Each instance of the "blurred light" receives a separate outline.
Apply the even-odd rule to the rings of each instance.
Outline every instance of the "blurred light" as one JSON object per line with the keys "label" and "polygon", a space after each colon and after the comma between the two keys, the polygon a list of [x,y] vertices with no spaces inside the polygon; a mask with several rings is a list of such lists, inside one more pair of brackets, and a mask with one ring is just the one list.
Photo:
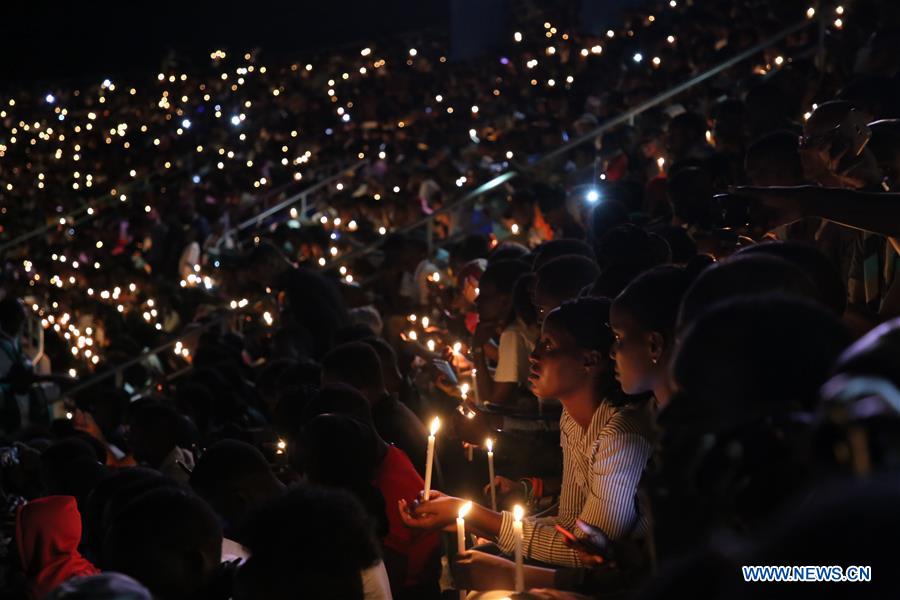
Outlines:
{"label": "blurred light", "polygon": [[45,97],[45,101],[49,104],[54,104],[56,99],[53,95],[48,93]]}
{"label": "blurred light", "polygon": [[593,188],[588,190],[585,196],[585,198],[588,202],[592,204],[597,202],[600,198],[600,194],[598,190]]}
{"label": "blurred light", "polygon": [[634,54],[632,58],[634,62],[639,63],[643,60],[643,55],[639,52]]}

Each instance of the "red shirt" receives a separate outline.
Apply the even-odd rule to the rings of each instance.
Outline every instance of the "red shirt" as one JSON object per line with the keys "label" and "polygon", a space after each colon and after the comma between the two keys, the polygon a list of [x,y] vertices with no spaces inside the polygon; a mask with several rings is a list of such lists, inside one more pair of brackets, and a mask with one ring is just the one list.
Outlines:
{"label": "red shirt", "polygon": [[410,529],[403,523],[397,506],[400,498],[412,502],[420,491],[424,489],[424,482],[405,453],[391,444],[376,474],[375,482],[384,496],[389,526],[388,535],[383,539],[384,546],[402,555],[407,557],[407,571],[405,587],[437,581],[440,575],[440,542],[439,533]]}

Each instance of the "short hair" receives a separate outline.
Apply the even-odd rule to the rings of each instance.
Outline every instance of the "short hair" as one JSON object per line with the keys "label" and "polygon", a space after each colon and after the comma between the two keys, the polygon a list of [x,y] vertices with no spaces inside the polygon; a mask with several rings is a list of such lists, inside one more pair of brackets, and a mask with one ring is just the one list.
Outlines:
{"label": "short hair", "polygon": [[652,269],[636,277],[613,301],[614,307],[626,310],[639,326],[646,330],[660,333],[670,340],[673,336],[681,300],[691,282],[690,278],[685,269],[676,266],[664,265]]}
{"label": "short hair", "polygon": [[529,265],[523,261],[517,260],[503,260],[490,264],[482,275],[479,281],[479,286],[492,285],[496,288],[506,293],[511,293],[516,282],[520,277],[530,271]]}
{"label": "short hair", "polygon": [[714,426],[731,426],[738,422],[801,410],[810,410],[816,406],[819,391],[839,354],[850,343],[850,335],[835,315],[806,298],[776,292],[752,297],[732,297],[702,312],[683,333],[673,359],[672,371],[675,384],[685,396],[677,412],[690,421],[704,421]]}
{"label": "short hair", "polygon": [[632,224],[625,224],[611,229],[597,245],[597,260],[601,268],[605,269],[612,265],[626,265],[636,268],[639,272],[671,260],[671,251],[666,241],[661,237],[653,233],[648,232]]}
{"label": "short hair", "polygon": [[527,247],[516,242],[508,241],[504,241],[499,244],[488,254],[487,259],[489,266],[495,263],[519,259],[526,260],[529,255],[529,251]]}
{"label": "short hair", "polygon": [[379,337],[371,337],[360,340],[374,349],[378,356],[382,366],[390,369],[394,369],[398,368],[398,361],[396,353],[393,347],[385,340]]}
{"label": "short hair", "polygon": [[102,569],[121,572],[133,577],[148,587],[153,594],[168,600],[196,598],[209,583],[221,557],[222,529],[215,514],[205,502],[192,494],[180,489],[164,488],[150,491],[137,498],[124,508],[114,520],[104,542],[101,563]]}
{"label": "short hair", "polygon": [[252,445],[242,441],[231,439],[226,439],[212,444],[203,454],[193,469],[189,482],[192,489],[209,503],[220,514],[225,514],[220,502],[228,493],[243,483],[258,481],[263,478],[273,476],[271,468],[262,452]]}
{"label": "short hair", "polygon": [[585,257],[593,261],[595,257],[593,248],[585,242],[575,239],[558,239],[545,242],[536,248],[534,252],[534,259],[532,263],[532,270],[537,271],[546,263],[559,257],[571,255],[575,255]]}
{"label": "short hair", "polygon": [[594,261],[583,256],[570,255],[568,256],[561,256],[547,262],[536,272],[535,293],[541,291],[561,300],[568,300],[577,297],[584,288],[593,284],[600,274],[600,269]]}
{"label": "short hair", "polygon": [[774,256],[752,255],[735,255],[726,260],[714,264],[701,272],[684,295],[678,316],[676,329],[681,330],[713,305],[735,297],[778,292],[796,295],[820,302],[819,292],[809,277],[798,267],[783,259]]}
{"label": "short hair", "polygon": [[339,346],[348,343],[362,340],[377,334],[371,326],[365,323],[352,323],[342,327],[335,331],[332,340],[333,346]]}
{"label": "short hair", "polygon": [[829,258],[813,245],[794,241],[773,241],[750,245],[739,250],[735,255],[756,255],[763,254],[779,257],[799,267],[812,281],[818,289],[822,302],[837,315],[842,315],[846,309],[847,301],[847,292],[837,267]]}
{"label": "short hair", "polygon": [[300,588],[310,597],[332,600],[363,599],[363,593],[360,572],[373,566],[380,560],[380,549],[374,535],[373,523],[358,500],[346,491],[302,484],[256,511],[247,524],[247,534],[242,541],[252,555],[237,573],[235,600],[247,600],[263,598],[274,600],[293,600]]}
{"label": "short hair", "polygon": [[303,412],[302,423],[304,425],[319,415],[331,413],[343,414],[351,417],[369,426],[375,427],[369,403],[363,395],[355,388],[349,385],[337,383],[323,386],[318,392],[307,404]]}
{"label": "short hair", "polygon": [[323,380],[348,384],[359,390],[376,390],[384,387],[384,383],[379,356],[370,345],[362,342],[351,342],[335,348],[324,357],[322,364],[322,372]]}
{"label": "short hair", "polygon": [[564,303],[549,313],[544,322],[559,326],[574,339],[578,347],[588,350],[595,350],[607,356],[615,339],[609,326],[609,316],[610,300],[603,298],[582,297]]}
{"label": "short hair", "polygon": [[373,305],[366,305],[350,309],[348,313],[352,324],[365,324],[377,335],[381,335],[383,328],[383,322],[379,311]]}

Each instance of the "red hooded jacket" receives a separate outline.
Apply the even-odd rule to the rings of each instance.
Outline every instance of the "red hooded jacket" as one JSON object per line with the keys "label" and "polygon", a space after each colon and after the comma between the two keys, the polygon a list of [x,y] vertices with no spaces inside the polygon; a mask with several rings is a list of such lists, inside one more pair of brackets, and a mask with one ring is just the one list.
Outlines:
{"label": "red hooded jacket", "polygon": [[29,599],[40,600],[60,584],[73,577],[99,574],[99,570],[78,552],[82,531],[82,522],[75,498],[70,496],[50,496],[34,500],[21,507],[17,512],[15,533],[18,552],[27,583]]}

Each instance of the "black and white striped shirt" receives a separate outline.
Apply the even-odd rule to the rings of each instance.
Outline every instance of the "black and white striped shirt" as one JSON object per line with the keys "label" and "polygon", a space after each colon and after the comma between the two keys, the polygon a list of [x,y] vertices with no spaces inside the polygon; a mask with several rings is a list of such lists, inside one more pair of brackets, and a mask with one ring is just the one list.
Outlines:
{"label": "black and white striped shirt", "polygon": [[[602,530],[610,539],[616,540],[647,527],[637,508],[637,487],[644,469],[654,449],[655,425],[652,401],[647,401],[621,407],[604,402],[595,412],[588,428],[584,431],[564,409],[560,422],[560,442],[563,453],[563,476],[558,516],[539,519],[524,519],[523,524],[523,555],[532,559],[561,566],[581,566],[577,553],[565,545],[562,536],[553,528],[557,523],[581,537],[582,533],[575,525],[576,518]],[[512,555],[515,547],[512,512],[504,511],[498,541],[503,552]]]}

